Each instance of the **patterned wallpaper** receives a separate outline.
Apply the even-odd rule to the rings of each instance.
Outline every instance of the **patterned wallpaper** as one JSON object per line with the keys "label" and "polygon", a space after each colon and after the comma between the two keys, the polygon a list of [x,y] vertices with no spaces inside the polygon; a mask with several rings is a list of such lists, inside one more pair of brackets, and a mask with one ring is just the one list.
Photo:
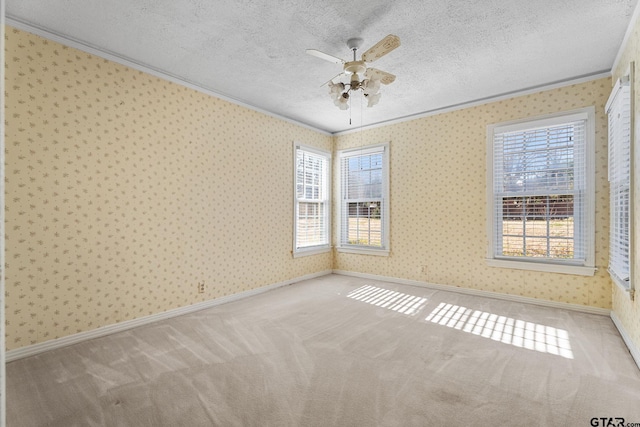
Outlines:
{"label": "patterned wallpaper", "polygon": [[[607,272],[608,197],[606,175],[606,123],[603,109],[612,83],[608,78],[332,138],[7,26],[6,140],[7,350],[226,295],[332,268],[390,276],[605,308],[611,307],[611,287]],[[600,269],[593,278],[486,267],[486,124],[589,106],[597,106],[597,169],[596,262]],[[292,144],[293,140],[330,151],[390,141],[391,189],[391,257],[336,253],[292,259]],[[204,279],[207,292],[198,295],[196,285]]]}
{"label": "patterned wallpaper", "polygon": [[625,47],[612,79],[614,83],[621,76],[626,72],[630,62],[635,61],[635,78],[634,82],[635,88],[634,100],[635,104],[635,183],[634,199],[635,207],[634,242],[635,240],[634,280],[636,292],[634,301],[630,300],[627,293],[620,290],[617,286],[613,286],[613,309],[623,324],[635,344],[636,348],[640,350],[640,283],[638,279],[640,275],[640,235],[640,217],[637,213],[640,205],[640,17],[635,23],[631,36]]}
{"label": "patterned wallpaper", "polygon": [[[611,284],[606,270],[608,257],[608,188],[606,168],[607,164],[607,132],[604,108],[611,86],[609,77],[588,82],[432,116],[336,137],[336,150],[386,142],[390,142],[391,256],[383,257],[336,253],[333,268],[463,287],[603,308],[611,308]],[[589,277],[488,267],[485,262],[487,250],[486,179],[486,124],[501,122],[579,108],[593,105],[597,108],[596,131],[596,265],[600,268],[594,277]],[[340,194],[336,186],[333,195]]]}
{"label": "patterned wallpaper", "polygon": [[[221,100],[28,33],[6,27],[6,342],[8,350],[250,289],[331,268],[331,253],[292,259],[293,141],[331,150],[333,138]],[[197,282],[205,281],[206,293],[197,294]]]}

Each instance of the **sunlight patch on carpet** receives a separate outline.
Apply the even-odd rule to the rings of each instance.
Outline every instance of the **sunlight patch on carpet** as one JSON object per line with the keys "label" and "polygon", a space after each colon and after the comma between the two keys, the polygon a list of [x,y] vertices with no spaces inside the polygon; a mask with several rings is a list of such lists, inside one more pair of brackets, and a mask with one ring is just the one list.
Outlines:
{"label": "sunlight patch on carpet", "polygon": [[522,348],[555,355],[570,359],[574,359],[568,334],[566,330],[481,311],[446,303],[441,303],[424,319],[429,322],[459,330],[496,341]]}
{"label": "sunlight patch on carpet", "polygon": [[369,285],[365,285],[348,293],[347,297],[376,306],[408,315],[416,315],[425,305],[427,298],[412,295]]}

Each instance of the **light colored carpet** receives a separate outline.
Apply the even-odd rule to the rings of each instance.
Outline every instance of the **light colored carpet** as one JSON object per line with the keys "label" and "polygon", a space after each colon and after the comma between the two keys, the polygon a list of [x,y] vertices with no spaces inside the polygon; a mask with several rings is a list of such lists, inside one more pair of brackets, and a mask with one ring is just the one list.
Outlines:
{"label": "light colored carpet", "polygon": [[592,417],[624,417],[626,422],[640,422],[640,373],[609,318],[599,316],[344,276],[331,275],[267,292],[253,297],[9,363],[7,367],[8,426],[429,426],[452,425],[493,426],[589,426]]}

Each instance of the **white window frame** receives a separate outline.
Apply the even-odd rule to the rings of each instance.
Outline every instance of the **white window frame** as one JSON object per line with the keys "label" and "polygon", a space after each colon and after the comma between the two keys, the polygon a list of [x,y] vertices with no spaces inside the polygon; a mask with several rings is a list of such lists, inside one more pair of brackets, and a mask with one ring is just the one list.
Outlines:
{"label": "white window frame", "polygon": [[[331,249],[331,173],[332,157],[329,151],[293,142],[293,196],[294,200],[293,219],[293,249],[292,254],[294,258],[329,252]],[[318,245],[298,247],[298,220],[299,204],[309,202],[309,200],[303,198],[299,198],[297,192],[297,157],[299,152],[305,152],[325,158],[326,166],[324,173],[324,181],[322,184],[321,199],[313,199],[314,202],[325,203],[324,218],[325,227],[324,234],[324,243]]]}
{"label": "white window frame", "polygon": [[[487,132],[487,226],[488,243],[487,265],[494,267],[550,272],[576,275],[593,276],[596,270],[595,263],[595,144],[595,107],[584,108],[537,117],[488,125]],[[534,257],[510,257],[497,254],[498,241],[497,228],[498,219],[494,189],[494,136],[500,133],[555,126],[578,120],[586,120],[585,127],[585,157],[584,162],[585,168],[584,211],[580,214],[584,233],[582,240],[584,244],[582,250],[585,260],[538,259]]]}
{"label": "white window frame", "polygon": [[[338,210],[338,234],[336,250],[339,252],[383,256],[388,256],[390,252],[390,214],[389,181],[390,177],[389,160],[389,143],[382,143],[384,144],[371,145],[363,147],[342,150],[338,151],[338,157],[340,198],[340,202]],[[348,203],[358,201],[356,200],[346,200],[346,181],[342,175],[343,171],[342,165],[343,159],[350,157],[372,154],[382,152],[382,179],[381,242],[381,247],[351,244],[345,242],[346,225],[343,220]]]}
{"label": "white window frame", "polygon": [[[633,190],[634,174],[633,165],[634,147],[632,142],[634,138],[633,87],[633,63],[631,63],[626,75],[617,80],[605,107],[605,111],[608,115],[609,133],[608,145],[609,161],[608,176],[610,184],[610,232],[609,259],[608,271],[614,283],[633,297],[633,272],[634,248],[633,241],[634,203]],[[620,187],[628,192],[628,200],[627,204],[628,216],[626,224],[621,224],[626,230],[615,226],[619,214],[616,189]],[[620,251],[620,246],[616,242],[624,239],[624,233],[627,237],[627,252]],[[628,271],[624,271],[622,264],[628,264]],[[627,159],[624,159],[624,151],[627,151]],[[623,152],[623,158],[619,154]],[[623,120],[625,115],[627,120]],[[627,170],[625,175],[625,165]]]}

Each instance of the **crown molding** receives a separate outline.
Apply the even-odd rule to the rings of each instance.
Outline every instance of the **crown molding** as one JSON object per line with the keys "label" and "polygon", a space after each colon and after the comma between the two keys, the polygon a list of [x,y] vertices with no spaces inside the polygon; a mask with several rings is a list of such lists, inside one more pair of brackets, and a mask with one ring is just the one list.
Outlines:
{"label": "crown molding", "polygon": [[612,76],[610,70],[604,70],[598,72],[576,77],[538,85],[523,89],[501,93],[497,95],[481,98],[471,101],[455,104],[389,120],[348,130],[340,131],[333,133],[334,136],[340,136],[381,127],[441,114],[478,106],[491,103],[559,88],[591,81]]}
{"label": "crown molding", "polygon": [[327,131],[263,109],[250,104],[226,94],[207,88],[196,83],[116,53],[45,28],[36,25],[11,16],[7,14],[5,24],[20,30],[28,32],[53,41],[114,62],[180,85],[245,108],[322,134],[330,137],[332,133]]}
{"label": "crown molding", "polygon": [[[352,129],[332,132],[265,110],[223,93],[205,87],[180,77],[107,50],[50,30],[9,15],[6,18],[6,24],[13,27],[48,39],[146,73],[154,76],[192,89],[197,91],[286,122],[329,136],[338,136],[395,124],[435,115],[454,111],[534,93],[611,76],[611,69],[569,79],[561,80],[514,91],[506,92],[496,95],[413,114]],[[635,17],[640,8],[636,8]],[[631,29],[626,32],[630,33]]]}

